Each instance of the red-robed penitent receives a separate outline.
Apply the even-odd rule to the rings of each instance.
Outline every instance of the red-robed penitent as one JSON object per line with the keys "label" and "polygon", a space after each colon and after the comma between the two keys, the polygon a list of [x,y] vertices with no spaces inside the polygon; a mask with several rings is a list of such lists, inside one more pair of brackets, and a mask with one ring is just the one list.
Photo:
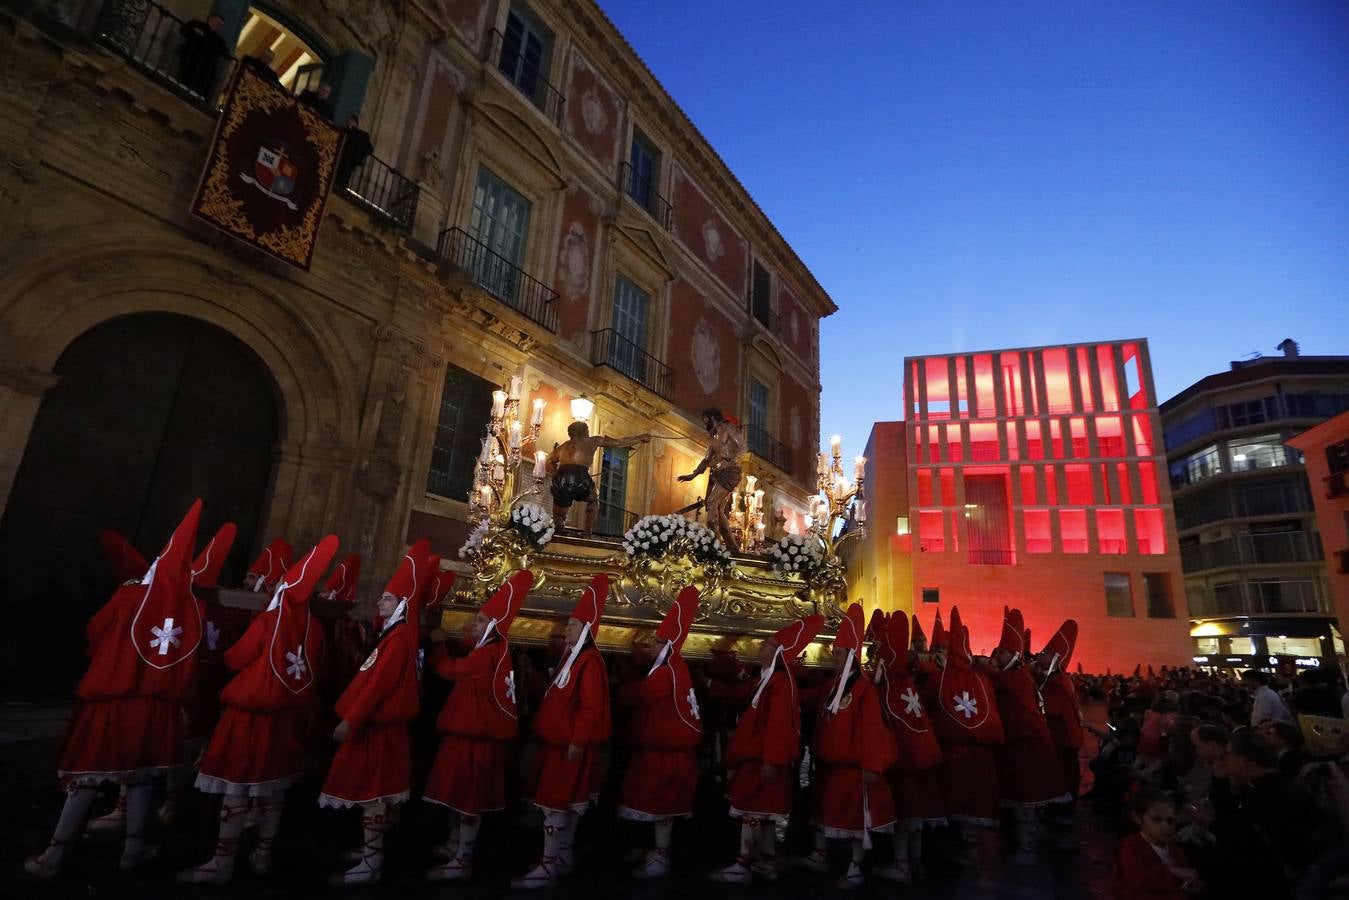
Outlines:
{"label": "red-robed penitent", "polygon": [[896,763],[887,774],[895,803],[897,821],[908,829],[946,824],[945,807],[937,777],[937,769],[942,759],[942,752],[926,708],[917,689],[908,661],[910,633],[908,616],[901,611],[887,617],[876,629],[879,660],[876,673],[883,715],[895,739],[897,747]]}
{"label": "red-robed penitent", "polygon": [[1076,796],[1080,785],[1080,751],[1084,741],[1084,733],[1076,690],[1067,668],[1075,647],[1079,627],[1074,619],[1065,621],[1050,641],[1044,652],[1051,656],[1050,672],[1041,687],[1046,718],[1058,761],[1063,785],[1070,796]]}
{"label": "red-robed penitent", "polygon": [[991,673],[1005,740],[996,751],[999,784],[1003,805],[1017,807],[1037,807],[1067,799],[1048,725],[1041,709],[1037,686],[1029,670],[1019,665],[1026,655],[1024,622],[1020,610],[1005,608],[1003,628],[999,648],[1010,654],[1008,667]]}

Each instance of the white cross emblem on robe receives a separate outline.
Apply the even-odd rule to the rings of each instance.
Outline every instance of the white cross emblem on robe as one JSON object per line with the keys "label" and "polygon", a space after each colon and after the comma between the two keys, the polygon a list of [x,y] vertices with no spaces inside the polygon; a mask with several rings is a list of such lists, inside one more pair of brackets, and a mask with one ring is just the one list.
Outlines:
{"label": "white cross emblem on robe", "polygon": [[162,626],[151,627],[151,633],[155,636],[150,642],[150,648],[158,648],[158,655],[164,656],[168,654],[170,648],[181,643],[178,636],[182,634],[183,629],[174,625],[173,617],[167,617]]}
{"label": "white cross emblem on robe", "polygon": [[970,695],[968,691],[964,691],[959,695],[954,695],[952,699],[955,705],[955,710],[963,714],[967,720],[971,718],[978,713],[977,700]]}
{"label": "white cross emblem on robe", "polygon": [[506,696],[511,703],[516,703],[516,687],[513,669],[505,679]]}
{"label": "white cross emblem on robe", "polygon": [[690,709],[692,715],[695,720],[700,720],[700,712],[694,689],[691,686],[688,692],[687,699]]}
{"label": "white cross emblem on robe", "polygon": [[911,685],[900,697],[905,703],[904,713],[916,717],[922,716],[922,707],[920,699]]}
{"label": "white cross emblem on robe", "polygon": [[307,673],[307,668],[303,653],[303,646],[299,644],[294,651],[288,651],[286,654],[286,659],[288,663],[286,674],[296,680],[300,680]]}
{"label": "white cross emblem on robe", "polygon": [[206,624],[206,636],[209,649],[213,651],[217,649],[220,642],[221,632],[214,622],[208,621]]}

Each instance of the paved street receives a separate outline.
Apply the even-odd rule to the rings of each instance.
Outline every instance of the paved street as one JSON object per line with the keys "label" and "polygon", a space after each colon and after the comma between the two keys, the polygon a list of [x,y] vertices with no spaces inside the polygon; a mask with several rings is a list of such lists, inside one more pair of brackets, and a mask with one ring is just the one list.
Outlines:
{"label": "paved street", "polygon": [[[0,839],[0,896],[35,898],[247,897],[253,899],[323,895],[363,897],[496,897],[509,894],[508,878],[525,870],[539,849],[537,820],[527,814],[487,820],[479,842],[479,875],[467,886],[430,885],[419,879],[432,842],[443,839],[446,825],[436,812],[413,802],[389,840],[390,854],[383,886],[341,891],[325,887],[323,877],[337,868],[340,850],[357,842],[358,820],[353,812],[318,811],[314,803],[319,784],[311,780],[295,791],[279,839],[274,876],[264,882],[242,868],[230,888],[180,887],[172,882],[173,871],[209,856],[214,830],[212,805],[191,791],[178,827],[156,829],[154,838],[163,845],[161,860],[129,876],[115,871],[121,840],[106,835],[82,840],[61,877],[51,883],[38,883],[21,874],[22,858],[44,846],[62,800],[52,770],[64,710],[2,706],[0,710],[0,790],[11,802]],[[834,892],[831,879],[793,868],[777,884],[742,888],[712,884],[705,875],[715,866],[731,862],[737,833],[712,790],[702,799],[700,816],[691,823],[681,823],[675,831],[675,864],[679,877],[650,885],[629,878],[630,858],[647,833],[592,812],[582,826],[578,874],[545,896],[660,898],[696,897],[813,897]],[[1014,868],[1002,863],[997,836],[989,833],[980,849],[984,866],[965,874],[936,861],[924,884],[907,889],[873,881],[859,896],[995,900],[1065,900],[1106,896],[1113,842],[1091,810],[1080,814],[1079,853],[1048,857],[1036,868]],[[788,834],[789,856],[804,852],[810,835],[796,827]],[[842,847],[836,847],[835,869],[843,869]],[[36,739],[22,739],[26,728],[38,734]]]}

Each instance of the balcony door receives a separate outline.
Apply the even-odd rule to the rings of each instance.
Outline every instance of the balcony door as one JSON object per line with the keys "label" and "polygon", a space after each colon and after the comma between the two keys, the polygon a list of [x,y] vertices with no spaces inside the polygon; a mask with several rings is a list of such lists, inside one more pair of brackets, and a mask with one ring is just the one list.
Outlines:
{"label": "balcony door", "polygon": [[547,71],[552,42],[552,34],[526,11],[514,6],[508,14],[499,63],[499,69],[511,82],[537,106],[541,108],[545,105],[546,81],[544,76]]}
{"label": "balcony door", "polygon": [[606,448],[603,452],[599,497],[600,505],[595,529],[600,535],[617,536],[623,534],[626,526],[625,519],[626,487],[628,476],[629,450],[625,448]]}
{"label": "balcony door", "polygon": [[530,202],[487,169],[481,168],[478,175],[469,233],[478,243],[471,249],[467,267],[472,271],[477,282],[500,299],[515,302],[520,286],[520,273],[523,260],[531,210]]}
{"label": "balcony door", "polygon": [[766,385],[752,378],[749,387],[748,409],[749,443],[751,451],[766,458],[768,449],[769,390]]}
{"label": "balcony door", "polygon": [[647,324],[650,297],[622,276],[617,276],[613,301],[612,324],[613,336],[609,346],[609,365],[616,370],[641,383],[645,383]]}

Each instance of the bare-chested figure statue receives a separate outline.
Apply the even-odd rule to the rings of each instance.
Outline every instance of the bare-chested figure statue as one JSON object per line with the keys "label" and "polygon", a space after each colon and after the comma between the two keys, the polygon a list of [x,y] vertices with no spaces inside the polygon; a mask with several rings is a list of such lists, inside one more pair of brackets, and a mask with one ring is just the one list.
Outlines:
{"label": "bare-chested figure statue", "polygon": [[586,503],[585,532],[593,532],[599,510],[597,489],[589,470],[596,451],[603,447],[632,448],[651,440],[649,433],[625,438],[590,436],[587,423],[574,421],[568,428],[568,440],[555,448],[547,461],[547,469],[551,474],[551,491],[553,498],[553,519],[560,526],[573,502]]}
{"label": "bare-chested figure statue", "polygon": [[681,482],[691,481],[705,471],[710,471],[706,499],[707,517],[729,552],[737,547],[730,524],[730,501],[742,478],[740,459],[746,449],[740,428],[725,417],[718,408],[707,408],[702,414],[704,424],[711,438],[707,454],[692,473],[678,477]]}

